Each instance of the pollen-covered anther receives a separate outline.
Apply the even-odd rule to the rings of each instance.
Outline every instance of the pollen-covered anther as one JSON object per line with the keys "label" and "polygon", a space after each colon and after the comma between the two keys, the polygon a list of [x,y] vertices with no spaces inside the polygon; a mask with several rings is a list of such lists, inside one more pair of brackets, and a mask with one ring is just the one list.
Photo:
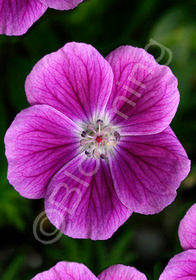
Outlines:
{"label": "pollen-covered anther", "polygon": [[108,157],[104,154],[100,154],[100,158],[102,159],[106,159]]}
{"label": "pollen-covered anther", "polygon": [[117,143],[120,139],[120,134],[111,126],[113,125],[105,125],[103,121],[99,119],[96,122],[85,125],[86,129],[82,131],[81,135],[82,139],[80,140],[80,144],[82,147],[82,151],[84,151],[86,156],[88,157],[92,157],[96,159],[105,159],[109,156],[108,155],[117,144]]}
{"label": "pollen-covered anther", "polygon": [[103,124],[103,121],[99,119],[98,119],[96,123],[99,124]]}
{"label": "pollen-covered anther", "polygon": [[92,156],[91,152],[85,151],[85,155],[88,157],[92,157]]}
{"label": "pollen-covered anther", "polygon": [[82,137],[85,137],[87,135],[86,131],[83,131],[81,134]]}
{"label": "pollen-covered anther", "polygon": [[114,136],[117,142],[118,141],[120,140],[120,134],[116,131],[114,132]]}

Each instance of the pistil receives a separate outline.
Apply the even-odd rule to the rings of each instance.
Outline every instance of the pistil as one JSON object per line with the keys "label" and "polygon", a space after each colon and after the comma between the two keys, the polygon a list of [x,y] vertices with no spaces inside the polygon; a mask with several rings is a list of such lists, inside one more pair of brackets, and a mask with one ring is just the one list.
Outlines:
{"label": "pistil", "polygon": [[97,136],[96,139],[97,142],[100,143],[102,142],[102,136]]}

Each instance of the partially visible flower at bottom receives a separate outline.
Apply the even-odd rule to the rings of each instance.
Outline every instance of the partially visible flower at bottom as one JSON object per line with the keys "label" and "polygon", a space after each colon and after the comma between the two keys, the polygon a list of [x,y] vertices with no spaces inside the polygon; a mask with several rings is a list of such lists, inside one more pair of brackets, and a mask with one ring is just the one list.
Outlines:
{"label": "partially visible flower at bottom", "polygon": [[47,216],[54,226],[66,235],[75,238],[108,239],[130,216],[134,212],[145,214],[155,214],[161,211],[175,199],[177,188],[190,171],[190,162],[185,151],[169,125],[176,112],[179,101],[179,94],[177,86],[177,80],[168,67],[158,64],[152,56],[142,49],[129,46],[122,46],[113,51],[105,59],[93,46],[82,43],[71,42],[56,52],[47,55],[38,62],[26,79],[25,88],[28,101],[32,106],[24,110],[18,114],[5,135],[6,154],[8,161],[8,180],[22,196],[32,199],[45,198],[45,210]]}
{"label": "partially visible flower at bottom", "polygon": [[32,280],[65,280],[63,279],[70,280],[123,280],[147,280],[146,276],[133,267],[122,265],[120,264],[109,267],[96,277],[85,265],[79,263],[71,262],[67,262],[61,261],[63,262],[59,262],[53,267],[49,270],[38,274],[34,277],[33,276]]}
{"label": "partially visible flower at bottom", "polygon": [[180,223],[178,232],[181,245],[185,251],[174,256],[169,262],[165,268],[159,279],[160,280],[196,280],[196,202],[187,212],[183,219],[182,219]]}

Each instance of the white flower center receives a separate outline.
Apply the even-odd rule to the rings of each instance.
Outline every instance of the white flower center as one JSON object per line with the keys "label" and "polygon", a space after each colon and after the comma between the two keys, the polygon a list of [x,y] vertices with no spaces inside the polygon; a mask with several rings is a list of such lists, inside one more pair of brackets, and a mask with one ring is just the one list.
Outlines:
{"label": "white flower center", "polygon": [[89,123],[81,134],[82,140],[81,138],[80,144],[87,157],[93,157],[96,159],[100,158],[102,159],[106,159],[109,152],[110,152],[120,139],[120,135],[112,126],[108,125],[104,125],[103,121],[99,119],[94,123]]}

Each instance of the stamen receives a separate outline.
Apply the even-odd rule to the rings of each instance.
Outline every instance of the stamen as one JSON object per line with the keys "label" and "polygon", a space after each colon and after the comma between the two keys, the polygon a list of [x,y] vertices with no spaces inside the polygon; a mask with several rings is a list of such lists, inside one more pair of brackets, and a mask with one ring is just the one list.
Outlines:
{"label": "stamen", "polygon": [[93,140],[89,140],[84,139],[80,140],[80,144],[81,146],[85,146],[85,145],[90,143],[94,141]]}
{"label": "stamen", "polygon": [[86,151],[85,152],[85,153],[87,157],[91,157],[92,155],[90,152]]}
{"label": "stamen", "polygon": [[98,132],[100,136],[101,126],[103,123],[103,121],[99,119],[98,119],[96,123],[98,124],[99,130],[98,131],[100,132]]}
{"label": "stamen", "polygon": [[93,157],[96,159],[98,159],[100,155],[100,154],[97,149],[94,149],[93,152]]}
{"label": "stamen", "polygon": [[120,134],[116,131],[114,132],[114,136],[117,142],[118,141],[120,140]]}
{"label": "stamen", "polygon": [[86,131],[83,131],[81,134],[82,137],[86,137],[87,134]]}
{"label": "stamen", "polygon": [[92,131],[96,134],[97,134],[97,133],[94,128],[93,124],[89,124],[87,127],[88,129]]}
{"label": "stamen", "polygon": [[104,127],[104,124],[102,120],[98,119],[95,123],[89,123],[84,131],[82,131],[81,136],[83,139],[80,140],[80,145],[83,147],[82,150],[85,154],[87,157],[92,157],[95,159],[107,159],[108,155],[117,144],[117,141],[121,140],[120,139],[120,134],[110,125],[105,125]]}
{"label": "stamen", "polygon": [[100,158],[102,159],[106,159],[107,158],[105,154],[100,154]]}
{"label": "stamen", "polygon": [[99,124],[103,124],[103,121],[99,119],[98,119],[96,123]]}

